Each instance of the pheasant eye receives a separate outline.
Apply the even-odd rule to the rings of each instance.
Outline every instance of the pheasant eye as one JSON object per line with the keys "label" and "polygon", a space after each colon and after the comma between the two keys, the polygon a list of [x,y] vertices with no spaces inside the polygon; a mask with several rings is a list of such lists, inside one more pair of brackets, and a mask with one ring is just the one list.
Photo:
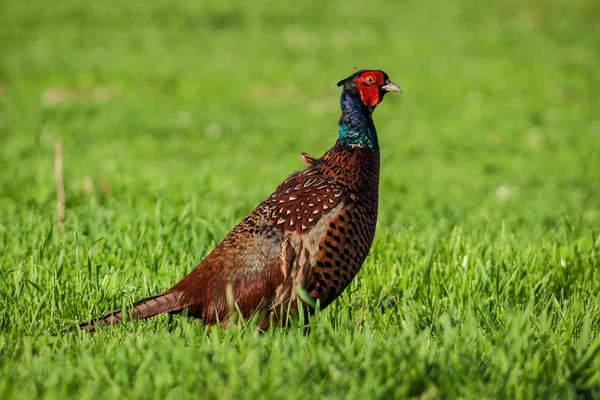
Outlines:
{"label": "pheasant eye", "polygon": [[375,80],[373,76],[368,76],[365,78],[365,82],[368,86],[369,85],[373,84]]}

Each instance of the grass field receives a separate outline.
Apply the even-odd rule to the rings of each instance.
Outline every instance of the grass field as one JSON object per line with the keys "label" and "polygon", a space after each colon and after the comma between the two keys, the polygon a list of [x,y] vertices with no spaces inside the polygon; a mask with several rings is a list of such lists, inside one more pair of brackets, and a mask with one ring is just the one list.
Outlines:
{"label": "grass field", "polygon": [[[362,1],[167,2],[4,1],[0,15],[0,398],[166,398],[170,399],[225,398],[598,398],[600,394],[600,20],[600,3],[593,1],[398,2]],[[339,109],[337,81],[351,74],[354,67],[384,69],[404,90],[403,96],[387,96],[375,114],[382,154],[380,214],[374,247],[356,280],[333,305],[312,319],[309,336],[300,327],[274,329],[257,338],[252,327],[226,330],[206,328],[196,321],[167,316],[88,333],[60,334],[62,328],[165,289],[183,277],[244,216],[293,171],[301,168],[300,151],[319,156],[336,141]],[[64,142],[65,227],[57,230],[54,150],[56,141]]]}

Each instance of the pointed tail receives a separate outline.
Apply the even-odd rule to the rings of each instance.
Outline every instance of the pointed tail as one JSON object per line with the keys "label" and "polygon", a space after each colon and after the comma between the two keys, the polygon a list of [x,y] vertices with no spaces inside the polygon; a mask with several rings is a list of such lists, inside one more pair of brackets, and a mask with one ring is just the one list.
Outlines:
{"label": "pointed tail", "polygon": [[80,324],[79,329],[89,332],[94,331],[97,326],[115,325],[131,319],[143,319],[148,318],[165,313],[175,313],[183,310],[187,305],[183,305],[181,294],[172,291],[168,291],[158,295],[146,298],[138,301],[131,306],[131,308],[124,310],[116,310],[94,319]]}

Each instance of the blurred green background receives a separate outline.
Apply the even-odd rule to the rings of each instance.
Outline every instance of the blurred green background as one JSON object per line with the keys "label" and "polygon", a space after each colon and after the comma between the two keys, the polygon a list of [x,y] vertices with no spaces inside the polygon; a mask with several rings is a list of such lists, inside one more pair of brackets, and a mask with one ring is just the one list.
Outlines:
{"label": "blurred green background", "polygon": [[[302,167],[297,158],[301,150],[320,156],[336,139],[339,109],[337,81],[353,73],[353,67],[383,69],[405,90],[403,96],[389,96],[375,115],[382,147],[381,225],[395,229],[408,225],[421,229],[444,217],[454,224],[499,226],[502,220],[528,231],[535,227],[552,228],[560,211],[593,225],[599,222],[600,155],[599,50],[598,2],[517,1],[480,3],[360,2],[257,2],[251,6],[238,2],[110,2],[101,4],[75,1],[41,2],[5,2],[1,20],[1,64],[2,209],[9,214],[33,209],[50,217],[55,199],[52,170],[54,141],[64,140],[68,211],[86,209],[90,196],[105,204],[168,197],[171,207],[178,198],[198,197],[204,203],[225,203],[214,211],[227,218],[230,211],[237,219],[268,194],[289,172]],[[82,180],[91,177],[91,190],[86,191]]]}
{"label": "blurred green background", "polygon": [[[573,396],[599,381],[597,373],[577,382],[568,365],[589,367],[587,349],[598,335],[598,263],[600,198],[600,1],[457,1],[451,2],[393,1],[138,1],[1,1],[0,20],[0,347],[6,375],[0,386],[4,396],[123,396],[128,385],[118,373],[146,365],[140,355],[173,345],[185,359],[186,350],[154,333],[161,325],[144,324],[87,337],[54,338],[53,333],[68,324],[163,289],[177,281],[243,217],[293,171],[301,168],[300,151],[320,157],[336,140],[340,90],[334,84],[354,72],[354,67],[383,69],[403,89],[403,95],[389,95],[374,114],[382,152],[380,217],[373,251],[358,279],[335,306],[374,321],[366,337],[351,323],[330,336],[361,346],[373,339],[385,355],[408,349],[391,363],[401,376],[390,375],[387,383],[351,375],[356,365],[369,366],[380,358],[361,359],[365,347],[357,347],[355,362],[335,364],[345,377],[368,396],[468,396],[483,392],[492,397],[509,393],[529,397],[560,393]],[[240,365],[257,345],[264,353],[289,342],[296,358],[289,365],[297,393],[326,394],[303,381],[302,337],[220,338],[223,347],[209,343],[198,327],[196,351],[222,354],[224,365]],[[511,347],[522,331],[510,328],[511,318],[524,310],[531,300],[531,334],[523,339],[523,351],[533,343],[542,355],[555,361],[531,373],[535,380],[497,372],[519,362],[489,356]],[[56,230],[55,142],[64,141],[65,229]],[[398,338],[382,330],[372,304],[386,298],[399,300],[393,322]],[[455,334],[464,347],[437,346],[446,326],[445,312],[469,328]],[[116,349],[131,328],[147,340],[116,362],[104,348]],[[223,375],[211,395],[235,398],[248,387]],[[545,343],[538,322],[568,314],[573,324],[556,330]],[[278,359],[266,361],[265,381],[271,395],[291,395],[276,382]],[[156,397],[164,397],[191,372],[184,368],[163,386],[152,380]],[[86,374],[88,358],[98,360],[115,380]],[[478,304],[488,305],[497,323],[478,325]],[[462,267],[473,266],[472,287],[462,281]],[[336,311],[328,311],[319,323],[336,327]],[[505,279],[506,286],[486,287],[487,278]],[[324,360],[322,378],[338,376]],[[481,352],[469,354],[471,332]],[[17,388],[28,379],[38,383],[35,389]],[[314,334],[308,344],[329,348]],[[457,366],[468,353],[473,366]],[[452,362],[440,356],[456,348]],[[515,357],[524,363],[533,362],[534,356]],[[432,379],[451,364],[455,369]],[[188,328],[178,319],[175,330]],[[47,380],[53,367],[57,381]],[[575,265],[567,273],[559,265]],[[539,305],[535,293],[546,296]]]}

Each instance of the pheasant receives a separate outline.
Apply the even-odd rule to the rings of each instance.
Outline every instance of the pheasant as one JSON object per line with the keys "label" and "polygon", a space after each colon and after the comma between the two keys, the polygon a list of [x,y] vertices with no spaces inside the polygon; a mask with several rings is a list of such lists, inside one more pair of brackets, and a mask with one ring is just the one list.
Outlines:
{"label": "pheasant", "polygon": [[302,152],[302,160],[307,165],[304,170],[292,174],[263,202],[245,218],[207,255],[205,259],[177,284],[160,294],[140,300],[125,310],[117,310],[79,325],[80,330],[92,331],[98,326],[117,324],[126,320],[148,318],[164,313],[183,314],[200,319],[207,325],[219,323],[226,327],[239,317],[256,319],[259,329],[287,322],[291,314],[308,316],[318,308],[323,309],[333,302],[355,277],[369,252],[376,228],[380,161],[378,140],[371,114],[387,92],[402,92],[382,70],[359,70],[336,85],[342,86],[338,141],[319,159]]}

